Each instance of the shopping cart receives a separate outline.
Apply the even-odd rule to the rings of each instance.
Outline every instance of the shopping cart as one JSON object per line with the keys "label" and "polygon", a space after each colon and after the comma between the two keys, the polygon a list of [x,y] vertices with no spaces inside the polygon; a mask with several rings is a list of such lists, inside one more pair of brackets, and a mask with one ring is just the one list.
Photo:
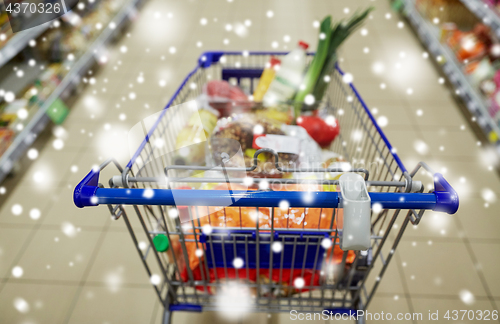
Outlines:
{"label": "shopping cart", "polygon": [[[79,208],[107,204],[114,219],[123,218],[164,310],[164,323],[169,323],[173,311],[225,311],[217,296],[233,281],[250,290],[247,309],[256,312],[327,312],[331,314],[351,314],[368,307],[408,224],[418,225],[426,209],[453,214],[458,210],[458,195],[443,177],[421,162],[412,172],[408,172],[353,85],[342,81],[343,72],[337,67],[331,78],[325,99],[319,104],[337,117],[341,132],[329,148],[351,163],[352,168],[323,168],[287,169],[278,163],[279,155],[267,148],[255,152],[254,164],[261,153],[274,153],[276,169],[286,172],[312,172],[319,174],[339,172],[361,178],[360,202],[365,208],[368,201],[368,246],[354,251],[341,251],[343,229],[339,227],[336,217],[346,212],[348,198],[343,190],[323,190],[324,186],[344,185],[339,178],[277,179],[271,180],[314,183],[316,190],[308,193],[314,199],[303,199],[304,192],[293,191],[253,190],[229,190],[173,189],[180,185],[197,186],[202,182],[243,183],[246,179],[229,179],[228,174],[237,168],[224,167],[224,157],[218,167],[176,165],[169,153],[174,147],[173,140],[189,117],[179,106],[199,96],[203,85],[210,79],[224,79],[252,91],[271,55],[278,56],[287,54],[279,52],[206,52],[201,56],[195,69],[189,73],[164,110],[151,122],[142,124],[147,134],[129,163],[123,169],[112,159],[90,172],[74,189],[74,202]],[[240,214],[252,208],[257,212],[266,211],[270,226],[262,226],[257,216],[253,227],[219,227],[215,224],[207,230],[206,219],[216,211],[226,213],[229,198],[232,210],[239,210]],[[329,225],[316,227],[280,225],[276,228],[274,220],[284,200],[288,209],[314,210],[329,220]],[[109,163],[114,163],[121,174],[111,176],[109,189],[99,183],[99,177]],[[202,171],[214,168],[226,175],[219,179],[192,176],[194,171]],[[362,312],[356,314],[357,322],[364,322]],[[159,138],[167,144],[162,146],[154,145]],[[197,214],[199,210],[207,210],[204,218]],[[238,170],[253,171],[252,167],[246,166]],[[253,179],[257,184],[271,179]],[[174,177],[188,172],[188,177]],[[138,217],[131,217],[128,213],[136,213]]]}

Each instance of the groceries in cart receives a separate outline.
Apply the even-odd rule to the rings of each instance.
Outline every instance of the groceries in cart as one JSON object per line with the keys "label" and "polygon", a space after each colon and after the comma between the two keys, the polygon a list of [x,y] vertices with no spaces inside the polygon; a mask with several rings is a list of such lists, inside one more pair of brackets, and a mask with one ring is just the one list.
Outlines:
{"label": "groceries in cart", "polygon": [[270,85],[273,81],[276,75],[276,70],[280,69],[281,60],[275,57],[271,57],[270,61],[267,63],[259,80],[259,82],[253,95],[253,100],[256,102],[260,102],[263,100],[264,96],[268,90]]}
{"label": "groceries in cart", "polygon": [[[343,262],[346,267],[350,266],[356,257],[354,251],[348,251],[344,261],[344,253],[333,240],[320,233],[312,233],[307,241],[311,244],[309,254],[305,251],[296,251],[295,261],[291,261],[291,244],[283,231],[283,238],[275,235],[275,242],[268,246],[264,245],[266,238],[262,238],[260,270],[254,267],[246,268],[246,262],[256,264],[256,260],[246,260],[239,264],[237,260],[239,256],[253,257],[241,250],[256,248],[251,235],[243,231],[239,232],[234,228],[246,229],[259,228],[269,230],[274,227],[279,234],[279,229],[328,229],[336,227],[336,219],[342,219],[342,209],[324,208],[266,208],[244,207],[195,207],[178,209],[180,219],[190,218],[188,214],[194,215],[204,213],[204,209],[209,209],[209,216],[195,220],[202,230],[194,233],[191,227],[187,226],[183,227],[184,245],[189,260],[184,262],[184,251],[176,238],[172,244],[172,251],[168,250],[166,235],[157,235],[153,240],[158,251],[167,251],[170,259],[175,257],[180,266],[178,274],[183,281],[190,281],[188,266],[191,271],[194,280],[207,280],[211,281],[245,278],[250,281],[255,282],[259,280],[278,282],[288,288],[268,292],[269,294],[284,296],[307,290],[294,288],[293,283],[298,277],[313,283],[314,287],[320,284],[322,261],[328,266],[338,265]],[[219,238],[225,236],[228,242],[232,240],[231,235],[235,235],[235,249],[240,250],[232,255],[232,245],[229,242],[231,249],[225,249]],[[275,265],[282,270],[271,271],[267,262],[266,252],[275,254]],[[302,262],[306,256],[314,256],[317,249],[319,256],[317,260],[308,260],[309,264],[303,269]],[[228,190],[228,184],[222,184],[212,188],[216,190]],[[231,184],[232,190],[246,190],[246,187]],[[286,260],[280,261],[279,257],[282,250],[288,255]],[[196,286],[200,290],[208,289],[210,293],[214,293],[213,287]],[[199,243],[206,243],[207,248],[203,252]],[[195,235],[206,241],[198,243],[195,239]],[[271,224],[271,214],[274,214],[274,224]],[[289,262],[296,264],[296,268],[290,267]],[[290,189],[301,190],[300,185]],[[314,190],[321,190],[320,186],[316,185]],[[228,267],[226,263],[232,263],[232,267]],[[245,236],[247,240],[246,245],[243,240]],[[299,242],[306,242],[303,238]],[[277,185],[275,189],[280,189]]]}
{"label": "groceries in cart", "polygon": [[300,41],[296,49],[293,50],[283,57],[274,78],[271,83],[263,98],[263,103],[265,107],[271,107],[280,102],[285,102],[292,98],[299,88],[303,79],[303,74],[307,64],[307,56],[306,51],[309,46],[306,42]]}
{"label": "groceries in cart", "polygon": [[199,97],[199,101],[208,103],[212,107],[217,110],[220,114],[225,115],[240,111],[244,111],[252,106],[247,94],[241,89],[238,86],[232,85],[228,82],[224,80],[212,80],[203,85],[203,94]]}
{"label": "groceries in cart", "polygon": [[[310,192],[334,191],[354,197],[350,208],[359,208],[356,195],[364,195],[365,213],[363,223],[357,220],[354,225],[343,218],[343,208],[292,208],[284,201],[283,206],[271,208],[233,207],[230,200],[225,206],[176,206],[174,214],[178,214],[184,233],[184,243],[174,237],[171,243],[162,233],[153,240],[158,251],[168,251],[169,257],[178,261],[178,278],[184,281],[195,280],[217,281],[244,278],[253,282],[280,282],[279,289],[270,289],[264,294],[285,296],[302,291],[293,285],[294,279],[301,278],[316,286],[320,284],[321,264],[351,266],[356,254],[348,249],[365,249],[369,246],[370,204],[366,188],[361,193],[343,192],[341,186],[320,184],[312,180],[339,180],[345,172],[328,172],[315,170],[335,169],[350,170],[351,166],[339,152],[332,151],[331,147],[341,130],[335,116],[338,108],[323,100],[323,95],[330,81],[336,62],[336,51],[341,43],[368,14],[369,10],[354,17],[345,24],[336,24],[332,29],[330,16],[321,23],[317,53],[308,66],[307,44],[301,40],[296,48],[280,59],[271,56],[254,91],[229,80],[207,80],[195,104],[186,105],[190,109],[197,107],[188,116],[186,125],[178,132],[172,162],[182,167],[171,167],[169,177],[176,175],[192,179],[172,189],[188,190],[193,189],[221,190],[221,196],[228,193],[266,190],[275,191],[303,191],[305,198]],[[245,238],[253,242],[255,238],[249,237],[248,230],[256,228],[267,230],[319,230],[320,232],[308,232],[307,242],[312,243],[321,257],[304,268],[299,264],[294,268],[288,237],[277,235],[267,249],[260,252],[262,258],[285,248],[288,256],[284,261],[292,264],[279,271],[272,271],[272,267],[257,260],[245,260],[228,268],[226,263],[245,254],[240,251],[221,259],[221,254],[231,254],[216,238],[220,235],[234,236],[235,250],[241,249],[244,243],[237,241]],[[345,241],[345,237],[360,231],[362,226],[364,232],[362,245]],[[332,238],[320,230],[336,231],[338,224],[345,228],[346,235],[339,234]],[[311,250],[296,252],[298,260],[315,254]],[[198,289],[214,293],[213,287],[198,286]],[[301,168],[311,168],[311,172],[293,172]],[[249,268],[243,267],[247,262],[253,265]],[[206,249],[199,247],[204,242]],[[282,263],[273,265],[282,268]],[[200,181],[191,182],[194,177]],[[341,249],[343,244],[346,254]]]}

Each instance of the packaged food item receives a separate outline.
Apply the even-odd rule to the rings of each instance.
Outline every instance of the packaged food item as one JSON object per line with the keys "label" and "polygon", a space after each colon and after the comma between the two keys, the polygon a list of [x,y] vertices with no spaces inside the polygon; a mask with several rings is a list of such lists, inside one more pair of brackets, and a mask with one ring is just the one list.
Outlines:
{"label": "packaged food item", "polygon": [[[224,153],[231,157],[231,161],[227,166],[235,167],[252,166],[254,153],[259,149],[264,147],[274,149],[278,154],[280,164],[288,167],[297,160],[300,152],[300,141],[290,136],[286,136],[285,132],[281,129],[280,125],[259,117],[254,114],[241,114],[234,117],[223,118],[219,120],[217,125],[209,141],[213,159],[218,165],[222,154]],[[265,152],[259,155],[257,169],[248,173],[248,176],[255,177],[282,177],[282,173],[275,169],[273,154]]]}
{"label": "packaged food item", "polygon": [[218,112],[210,108],[208,109],[202,109],[198,110],[191,115],[186,126],[181,129],[176,138],[175,146],[176,152],[174,155],[174,164],[181,165],[205,165],[206,147],[206,143],[209,136],[213,131],[216,125],[218,114]]}
{"label": "packaged food item", "polygon": [[440,32],[440,40],[442,43],[446,43],[449,38],[457,29],[457,27],[455,23],[451,22],[446,22],[441,25]]}
{"label": "packaged food item", "polygon": [[228,116],[233,113],[239,113],[247,111],[252,107],[252,102],[248,99],[248,95],[243,92],[239,87],[231,85],[230,83],[224,80],[212,80],[203,85],[203,96],[198,100],[202,101],[206,101],[209,105],[215,109],[223,116]]}
{"label": "packaged food item", "polygon": [[267,119],[275,121],[278,123],[291,124],[293,120],[293,115],[292,106],[285,104],[277,105],[271,107],[264,107],[260,106],[253,110],[257,116]]}
{"label": "packaged food item", "polygon": [[490,79],[495,75],[495,70],[493,66],[490,62],[488,58],[483,58],[482,60],[476,63],[471,63],[465,68],[467,74],[469,74],[473,85],[478,86],[483,80]]}
{"label": "packaged food item", "polygon": [[477,22],[477,18],[461,1],[451,0],[417,0],[415,3],[417,10],[425,17],[430,20],[436,19],[440,22],[444,23],[449,22],[453,22],[465,28],[472,28]]}
{"label": "packaged food item", "polygon": [[28,113],[26,108],[28,101],[24,99],[17,99],[10,103],[5,106],[0,117],[0,126],[6,127],[11,125],[19,118],[26,119]]}
{"label": "packaged food item", "polygon": [[13,130],[9,128],[5,127],[0,127],[0,156],[2,156],[8,148],[12,142],[15,134]]}
{"label": "packaged food item", "polygon": [[276,74],[276,70],[278,69],[281,62],[280,60],[272,56],[261,76],[257,87],[253,95],[253,100],[256,102],[261,102],[271,83],[273,81]]}
{"label": "packaged food item", "polygon": [[307,43],[300,41],[297,47],[285,56],[281,61],[280,67],[263,98],[263,105],[266,107],[270,107],[283,102],[290,100],[298,90],[303,78],[306,65],[306,51],[309,45]]}

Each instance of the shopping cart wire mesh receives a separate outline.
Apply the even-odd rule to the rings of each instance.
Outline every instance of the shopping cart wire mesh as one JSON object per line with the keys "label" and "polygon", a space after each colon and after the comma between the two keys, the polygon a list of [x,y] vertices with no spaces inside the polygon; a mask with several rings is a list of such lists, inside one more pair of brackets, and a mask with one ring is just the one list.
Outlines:
{"label": "shopping cart wire mesh", "polygon": [[[330,85],[320,107],[335,116],[340,126],[340,133],[328,150],[338,153],[349,164],[349,168],[312,165],[301,167],[281,164],[278,153],[268,149],[256,150],[252,165],[234,165],[229,162],[233,155],[222,156],[213,166],[179,165],[176,161],[175,139],[196,108],[196,100],[202,93],[203,85],[210,80],[222,79],[238,85],[251,93],[269,57],[287,54],[279,52],[206,52],[201,56],[195,69],[189,73],[164,110],[140,124],[139,133],[143,138],[138,144],[138,148],[125,168],[111,159],[90,172],[75,188],[74,201],[78,207],[107,205],[114,219],[123,219],[153,286],[165,310],[164,322],[169,323],[172,311],[223,311],[229,301],[220,297],[232,289],[250,296],[244,306],[248,311],[265,312],[319,312],[326,310],[340,313],[366,309],[372,299],[402,236],[409,223],[417,225],[426,209],[454,214],[458,208],[458,196],[441,174],[433,172],[424,162],[409,173],[353,85],[342,80],[343,73],[338,66],[331,76]],[[347,197],[340,187],[347,183],[340,179],[323,176],[331,173],[352,174],[366,193],[369,209],[368,250],[342,250],[342,219],[345,215]],[[255,170],[260,154],[271,154],[274,159],[273,167],[280,173],[315,173],[315,178],[297,176],[286,179],[249,178],[247,174]],[[111,178],[108,189],[98,182],[104,168],[113,162],[119,173]],[[308,191],[273,190],[275,185],[310,186]],[[200,188],[203,182],[224,187],[217,190]],[[158,249],[158,243],[163,236],[166,249]],[[243,218],[253,219],[250,228]],[[258,185],[256,190],[250,190],[250,185]],[[216,176],[207,176],[212,170]]]}

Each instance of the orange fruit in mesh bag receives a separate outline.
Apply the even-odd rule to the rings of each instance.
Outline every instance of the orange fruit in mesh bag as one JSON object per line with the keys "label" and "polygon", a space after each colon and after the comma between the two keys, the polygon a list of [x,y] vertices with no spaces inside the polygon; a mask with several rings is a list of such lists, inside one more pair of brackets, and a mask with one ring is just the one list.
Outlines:
{"label": "orange fruit in mesh bag", "polygon": [[[336,230],[336,219],[343,216],[343,209],[335,208],[288,208],[284,210],[280,208],[260,207],[229,207],[207,206],[194,206],[192,209],[192,215],[198,215],[201,217],[194,221],[195,226],[200,226],[209,225],[215,228],[256,228],[258,218],[258,224],[260,229],[271,228],[272,214],[274,211],[274,229],[329,229]],[[293,184],[285,187],[272,187],[273,190],[304,191],[322,191],[324,186],[316,185]],[[344,251],[341,250],[337,243],[333,245],[327,251],[327,255],[325,261],[328,263],[341,263]],[[196,249],[196,242],[185,242],[189,258],[189,264],[191,269],[198,267],[201,258],[195,255]],[[216,190],[254,190],[238,184],[229,184],[224,183],[212,188]],[[346,262],[348,265],[354,261],[355,255],[354,251],[348,251]],[[194,235],[186,235],[186,239],[194,239]]]}

